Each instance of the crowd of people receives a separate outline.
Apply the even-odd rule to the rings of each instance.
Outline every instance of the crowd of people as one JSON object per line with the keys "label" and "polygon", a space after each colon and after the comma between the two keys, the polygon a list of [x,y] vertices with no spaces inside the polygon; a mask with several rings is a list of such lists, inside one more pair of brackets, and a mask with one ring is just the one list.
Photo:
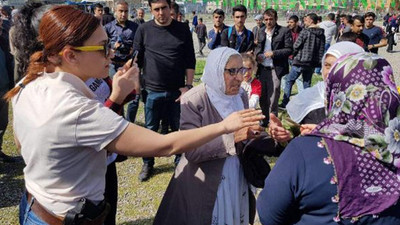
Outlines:
{"label": "crowd of people", "polygon": [[[137,9],[133,19],[129,20],[129,4],[122,0],[115,3],[114,12],[98,3],[94,5],[92,13],[87,13],[73,6],[49,5],[32,2],[15,11],[2,10],[0,42],[0,96],[0,142],[8,123],[8,102],[12,103],[14,139],[26,165],[24,169],[25,191],[21,199],[19,218],[20,224],[115,224],[118,204],[118,180],[116,162],[125,161],[127,156],[144,157],[138,180],[147,181],[153,174],[156,157],[175,155],[175,170],[154,220],[154,224],[254,224],[256,209],[262,224],[400,224],[400,98],[391,65],[378,53],[378,49],[387,46],[387,52],[393,52],[394,34],[398,31],[399,17],[387,15],[384,19],[384,28],[375,25],[376,15],[372,12],[353,16],[329,13],[323,18],[312,12],[304,16],[290,15],[285,26],[278,24],[278,12],[270,8],[255,17],[256,27],[246,28],[248,12],[244,4],[232,7],[233,26],[226,26],[224,20],[227,15],[221,8],[212,12],[213,27],[208,33],[204,20],[193,11],[191,23],[183,21],[179,5],[169,0],[149,0],[152,19],[145,22],[145,9]],[[211,51],[207,58],[200,84],[194,87],[194,76],[196,61],[192,32],[197,35],[200,56],[204,56],[203,49],[207,46]],[[278,117],[279,108],[284,109],[300,132],[294,135]],[[140,102],[144,103],[145,127],[134,124]],[[280,156],[271,173],[264,156]],[[0,150],[2,162],[14,162],[15,158],[6,155]],[[324,80],[312,86],[312,76],[322,75]],[[292,87],[296,82],[300,93],[292,97]],[[263,188],[256,201],[255,187]],[[284,98],[279,105],[282,88]]]}

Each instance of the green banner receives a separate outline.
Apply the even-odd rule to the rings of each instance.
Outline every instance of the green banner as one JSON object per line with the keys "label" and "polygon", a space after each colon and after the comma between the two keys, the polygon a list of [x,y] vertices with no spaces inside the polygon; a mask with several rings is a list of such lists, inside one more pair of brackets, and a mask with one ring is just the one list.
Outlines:
{"label": "green banner", "polygon": [[321,9],[321,4],[322,0],[317,0],[315,1],[316,3],[316,9],[319,10]]}
{"label": "green banner", "polygon": [[283,1],[282,4],[282,8],[283,10],[287,10],[288,9],[288,5],[289,1]]}
{"label": "green banner", "polygon": [[279,5],[279,0],[274,0],[274,9],[277,10],[280,8]]}
{"label": "green banner", "polygon": [[309,0],[308,3],[307,7],[308,9],[312,9],[313,7],[314,0],[313,2],[313,0]]}
{"label": "green banner", "polygon": [[346,8],[347,8],[347,0],[342,0],[342,6]]}
{"label": "green banner", "polygon": [[356,9],[359,7],[359,0],[354,0],[354,5]]}
{"label": "green banner", "polygon": [[368,1],[366,0],[361,0],[362,6],[363,4],[364,9],[366,9],[368,5]]}
{"label": "green banner", "polygon": [[305,0],[300,0],[300,3],[304,10],[306,7],[306,5]]}
{"label": "green banner", "polygon": [[247,8],[249,8],[249,0],[244,0],[243,3],[243,5]]}
{"label": "green banner", "polygon": [[290,9],[294,9],[296,6],[297,0],[290,0],[289,7]]}
{"label": "green banner", "polygon": [[371,9],[375,10],[376,8],[376,1],[373,0],[369,2],[371,2]]}
{"label": "green banner", "polygon": [[391,0],[391,7],[394,8],[395,8],[396,4],[396,1],[395,0]]}
{"label": "green banner", "polygon": [[381,9],[384,9],[385,7],[385,0],[380,0],[381,2]]}
{"label": "green banner", "polygon": [[252,11],[254,8],[254,0],[250,0],[250,4],[249,2],[250,6],[249,7]]}
{"label": "green banner", "polygon": [[257,0],[257,8],[258,10],[262,10],[262,1],[261,0]]}
{"label": "green banner", "polygon": [[271,8],[272,6],[272,0],[267,0],[266,3],[266,8]]}
{"label": "green banner", "polygon": [[338,1],[340,0],[332,0],[332,3],[334,3],[334,7],[338,7],[339,6]]}
{"label": "green banner", "polygon": [[236,1],[234,0],[230,0],[231,5],[232,7],[236,6]]}
{"label": "green banner", "polygon": [[329,0],[324,0],[324,9],[327,10],[329,9]]}

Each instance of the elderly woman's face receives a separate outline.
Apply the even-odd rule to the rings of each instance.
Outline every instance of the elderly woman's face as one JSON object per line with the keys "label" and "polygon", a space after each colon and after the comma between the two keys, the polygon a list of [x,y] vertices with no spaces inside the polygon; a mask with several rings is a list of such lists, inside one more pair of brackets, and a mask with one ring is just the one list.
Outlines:
{"label": "elderly woman's face", "polygon": [[330,69],[334,64],[336,62],[337,58],[335,56],[328,54],[327,54],[325,58],[325,60],[322,66],[323,66],[322,71],[323,78],[325,81],[328,77]]}
{"label": "elderly woman's face", "polygon": [[[238,69],[243,68],[243,63],[242,58],[238,55],[234,55],[232,56],[231,56],[227,63],[225,67],[224,73],[225,87],[225,94],[228,95],[237,95],[239,92],[241,85],[242,80],[243,82],[243,77],[244,75],[241,70]],[[229,71],[229,69],[236,69],[236,71],[240,71],[238,73],[234,73],[234,74]]]}

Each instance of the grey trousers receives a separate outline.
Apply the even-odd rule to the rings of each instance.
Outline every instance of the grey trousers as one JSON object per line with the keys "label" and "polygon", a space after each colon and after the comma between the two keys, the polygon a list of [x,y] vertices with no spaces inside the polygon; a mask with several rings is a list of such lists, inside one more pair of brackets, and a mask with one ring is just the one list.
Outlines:
{"label": "grey trousers", "polygon": [[269,113],[273,113],[278,116],[278,102],[280,97],[280,93],[281,79],[277,75],[274,69],[267,68],[260,66],[258,68],[259,80],[261,83],[262,90],[260,98],[260,105],[262,112],[266,117],[263,122],[263,125],[266,126],[269,122]]}

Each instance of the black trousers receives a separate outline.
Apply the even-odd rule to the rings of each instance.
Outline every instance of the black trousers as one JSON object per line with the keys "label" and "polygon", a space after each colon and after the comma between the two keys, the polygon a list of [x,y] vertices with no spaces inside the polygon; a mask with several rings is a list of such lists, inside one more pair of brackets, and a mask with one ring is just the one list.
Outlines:
{"label": "black trousers", "polygon": [[118,181],[116,167],[115,161],[107,166],[106,179],[106,184],[105,191],[104,195],[107,202],[109,203],[111,207],[110,211],[105,220],[104,225],[115,225],[116,223],[117,201],[118,203]]}
{"label": "black trousers", "polygon": [[263,115],[265,115],[265,118],[262,123],[263,126],[267,126],[269,122],[269,113],[274,113],[277,117],[278,113],[278,103],[280,95],[281,78],[278,77],[274,69],[269,69],[259,65],[258,68],[258,78],[261,84],[262,90],[260,98],[260,106],[262,110]]}

